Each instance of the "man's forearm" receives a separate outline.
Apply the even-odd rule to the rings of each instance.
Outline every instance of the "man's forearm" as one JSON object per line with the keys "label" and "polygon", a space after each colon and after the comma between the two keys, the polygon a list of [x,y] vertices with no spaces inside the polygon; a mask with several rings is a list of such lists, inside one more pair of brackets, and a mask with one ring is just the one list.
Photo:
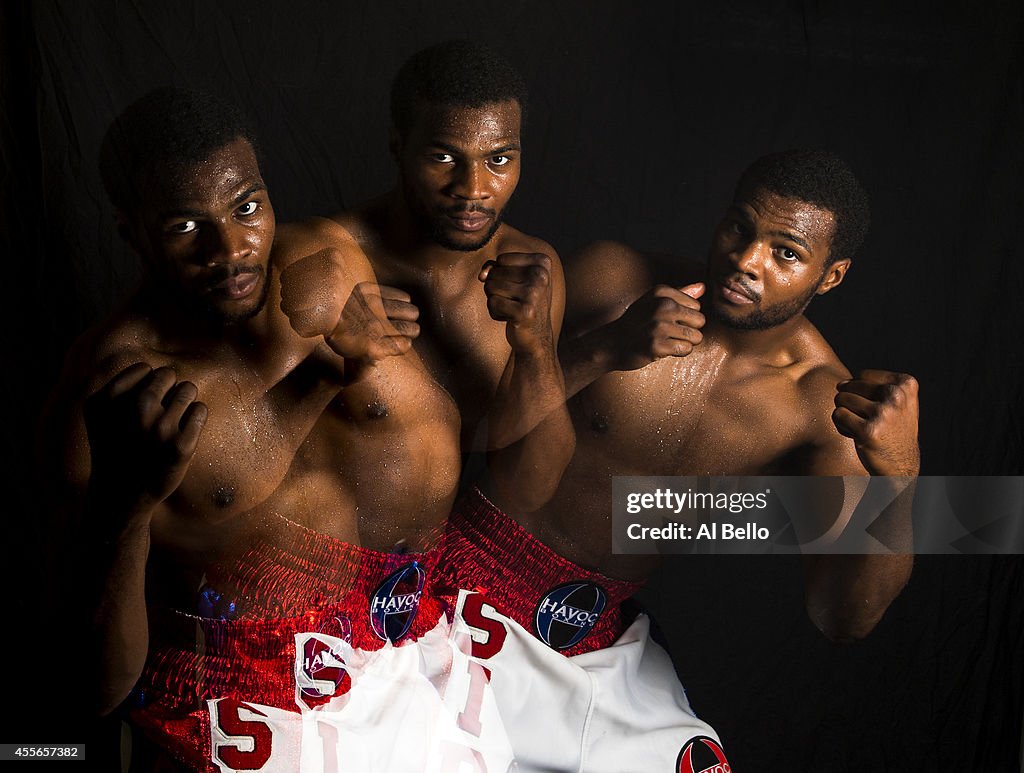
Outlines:
{"label": "man's forearm", "polygon": [[871,478],[869,486],[896,486],[899,490],[877,516],[871,511],[871,503],[878,500],[870,492],[862,497],[846,534],[840,537],[842,544],[861,548],[857,553],[805,555],[805,599],[808,613],[815,625],[832,640],[845,640],[862,638],[870,633],[909,580],[913,564],[912,512],[915,482],[892,478]]}
{"label": "man's forearm", "polygon": [[514,501],[515,508],[523,513],[540,508],[552,496],[575,449],[575,436],[565,400],[565,392],[560,367],[552,351],[537,355],[514,352],[510,357],[488,416],[488,469],[504,501]]}
{"label": "man's forearm", "polygon": [[[145,595],[145,574],[150,548],[150,525],[152,510],[140,504],[124,520],[125,526],[105,539],[91,539],[92,549],[82,558],[94,580],[88,585],[92,594],[90,602],[92,630],[92,644],[97,671],[94,675],[94,696],[96,712],[102,715],[110,713],[128,696],[142,672],[148,650],[148,619]],[[96,499],[88,506],[86,523],[94,524],[111,518],[109,510],[101,514],[96,511],[104,509],[102,500]]]}
{"label": "man's forearm", "polygon": [[891,603],[900,593],[910,576],[913,563],[912,554],[893,555],[821,555],[805,556],[805,601],[808,614],[815,626],[832,641],[845,641],[864,638],[874,629]]}
{"label": "man's forearm", "polygon": [[559,348],[559,356],[564,377],[566,399],[570,398],[612,370],[613,358],[598,329],[583,334],[570,340],[563,340]]}
{"label": "man's forearm", "polygon": [[488,430],[487,437],[487,448],[489,452],[506,448],[522,440],[554,415],[563,414],[568,421],[564,381],[560,365],[552,349],[535,353],[513,351],[509,357],[487,413]]}

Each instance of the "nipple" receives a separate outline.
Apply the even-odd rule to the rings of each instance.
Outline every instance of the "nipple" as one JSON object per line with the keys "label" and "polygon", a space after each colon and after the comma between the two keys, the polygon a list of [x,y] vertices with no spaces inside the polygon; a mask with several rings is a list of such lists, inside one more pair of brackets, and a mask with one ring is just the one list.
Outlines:
{"label": "nipple", "polygon": [[389,412],[386,405],[379,401],[373,401],[367,405],[367,416],[372,419],[378,419],[387,417]]}
{"label": "nipple", "polygon": [[220,486],[213,495],[213,503],[219,508],[227,508],[233,503],[235,496],[234,488],[230,486]]}

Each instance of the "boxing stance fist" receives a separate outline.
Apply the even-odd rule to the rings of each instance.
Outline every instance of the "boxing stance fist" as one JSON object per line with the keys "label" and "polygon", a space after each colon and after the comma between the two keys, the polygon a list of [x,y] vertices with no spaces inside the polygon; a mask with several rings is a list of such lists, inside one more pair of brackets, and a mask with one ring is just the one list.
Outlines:
{"label": "boxing stance fist", "polygon": [[552,297],[551,258],[544,254],[526,253],[503,253],[494,260],[485,262],[478,277],[484,286],[489,314],[494,320],[506,323],[506,339],[514,351],[539,351],[545,347],[552,348],[554,339],[551,324],[551,301]]}
{"label": "boxing stance fist", "polygon": [[403,354],[411,348],[412,340],[419,335],[420,329],[417,322],[419,311],[407,293],[398,289],[364,280],[354,287],[342,311],[339,324],[325,340],[334,351],[346,357],[358,359],[366,363],[374,363],[386,357]]}
{"label": "boxing stance fist", "polygon": [[864,370],[857,378],[839,383],[832,417],[839,433],[854,440],[857,453],[866,470],[872,475],[917,476],[919,469],[918,429],[918,383],[912,376],[882,370]]}
{"label": "boxing stance fist", "polygon": [[662,357],[671,356],[682,357],[688,355],[702,340],[701,328],[706,324],[698,300],[706,289],[702,282],[678,288],[658,284],[631,304],[622,316],[607,325],[605,333],[607,350],[613,354],[612,370],[634,370],[639,369]]}
{"label": "boxing stance fist", "polygon": [[181,483],[195,453],[208,413],[207,406],[197,400],[197,387],[189,381],[178,381],[175,371],[167,366],[154,369],[144,363],[136,363],[122,371],[85,401],[84,414],[91,455],[90,496],[102,496],[106,502],[129,509],[150,508],[166,499]]}
{"label": "boxing stance fist", "polygon": [[292,327],[301,336],[307,338],[323,336],[327,345],[342,357],[364,364],[372,364],[390,356],[402,354],[410,350],[412,339],[419,335],[418,310],[412,303],[409,295],[397,289],[379,285],[371,281],[364,281],[353,284],[344,265],[342,253],[335,248],[327,248],[296,261],[283,270],[281,277],[281,307]]}

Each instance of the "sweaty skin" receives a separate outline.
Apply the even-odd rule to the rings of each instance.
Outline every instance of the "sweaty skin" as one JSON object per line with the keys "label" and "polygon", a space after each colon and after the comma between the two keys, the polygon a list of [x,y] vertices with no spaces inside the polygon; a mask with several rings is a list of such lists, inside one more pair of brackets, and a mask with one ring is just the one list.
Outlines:
{"label": "sweaty skin", "polygon": [[[916,381],[901,375],[871,370],[855,381],[802,311],[813,295],[829,291],[841,281],[850,261],[838,261],[825,268],[833,225],[830,211],[761,191],[735,203],[716,231],[707,269],[651,258],[617,243],[597,243],[584,250],[570,268],[569,309],[576,336],[562,347],[569,392],[581,390],[569,403],[578,441],[576,452],[551,503],[530,516],[524,525],[570,560],[622,579],[643,580],[660,561],[656,556],[614,555],[611,551],[611,478],[615,475],[916,475],[918,471]],[[805,556],[807,607],[812,620],[831,638],[866,636],[905,583],[912,564],[912,556]],[[681,300],[656,307],[661,322],[645,326],[628,314],[657,280],[662,294]],[[888,517],[906,545],[909,512],[897,508]],[[755,317],[786,320],[767,328],[743,327]],[[700,306],[672,292],[700,296]],[[666,340],[677,347],[665,357]],[[703,285],[685,285],[703,278]]]}
{"label": "sweaty skin", "polygon": [[500,217],[518,182],[520,158],[520,108],[511,100],[477,108],[449,107],[420,102],[414,123],[405,137],[392,134],[392,151],[400,171],[401,185],[389,194],[335,218],[364,250],[380,283],[407,291],[421,311],[421,332],[413,347],[429,371],[453,398],[462,418],[462,451],[487,450],[494,497],[513,512],[534,510],[551,493],[572,450],[572,430],[564,404],[564,388],[555,350],[564,308],[564,280],[558,256],[549,245],[502,222]]}
{"label": "sweaty skin", "polygon": [[[415,311],[401,294],[377,286],[369,266],[340,229],[326,220],[278,229],[251,145],[239,138],[217,150],[204,161],[186,169],[173,168],[149,180],[137,212],[121,216],[120,229],[146,263],[146,279],[124,307],[75,343],[43,422],[44,460],[66,521],[60,532],[70,541],[86,536],[72,551],[99,583],[90,592],[97,643],[96,706],[104,714],[122,702],[141,672],[148,649],[165,633],[158,624],[149,630],[147,610],[167,607],[199,615],[197,595],[212,566],[231,566],[232,556],[263,540],[272,543],[287,519],[354,543],[387,549],[423,546],[448,512],[457,477],[457,419],[420,368],[402,356],[416,332]],[[335,267],[329,299],[308,268]],[[396,388],[408,391],[419,412],[390,403]],[[332,405],[365,407],[341,415]]]}
{"label": "sweaty skin", "polygon": [[[306,526],[345,541],[379,551],[423,551],[431,548],[451,508],[460,474],[459,414],[450,396],[429,374],[417,354],[407,346],[412,334],[394,339],[403,344],[402,355],[382,358],[339,393],[324,412],[299,450],[280,488],[266,501],[266,507]],[[336,305],[355,304],[364,285],[351,292],[354,279],[369,284],[370,292],[381,292],[367,258],[345,230],[332,221],[317,218],[280,229],[274,254],[309,256],[292,263],[285,277],[319,289],[341,288]],[[402,307],[407,324],[419,335],[421,314],[404,292],[383,287],[389,319],[395,324],[395,307]],[[323,298],[314,298],[318,307],[324,307]],[[312,325],[304,334],[316,334]],[[355,517],[337,517],[341,512]],[[302,297],[315,295],[304,291]]]}

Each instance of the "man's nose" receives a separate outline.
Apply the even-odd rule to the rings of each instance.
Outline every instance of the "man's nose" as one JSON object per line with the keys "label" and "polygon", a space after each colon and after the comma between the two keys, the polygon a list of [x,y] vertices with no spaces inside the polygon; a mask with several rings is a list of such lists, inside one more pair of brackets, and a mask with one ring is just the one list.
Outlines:
{"label": "man's nose", "polygon": [[449,192],[456,198],[470,200],[477,200],[489,198],[490,194],[486,184],[486,172],[482,163],[474,162],[465,162],[458,165],[455,170],[455,177]]}
{"label": "man's nose", "polygon": [[247,257],[253,251],[245,229],[233,224],[221,223],[213,225],[208,229],[207,258],[208,265],[222,265],[234,263]]}
{"label": "man's nose", "polygon": [[739,246],[730,253],[730,259],[736,269],[742,273],[754,277],[759,276],[765,246],[755,239]]}

